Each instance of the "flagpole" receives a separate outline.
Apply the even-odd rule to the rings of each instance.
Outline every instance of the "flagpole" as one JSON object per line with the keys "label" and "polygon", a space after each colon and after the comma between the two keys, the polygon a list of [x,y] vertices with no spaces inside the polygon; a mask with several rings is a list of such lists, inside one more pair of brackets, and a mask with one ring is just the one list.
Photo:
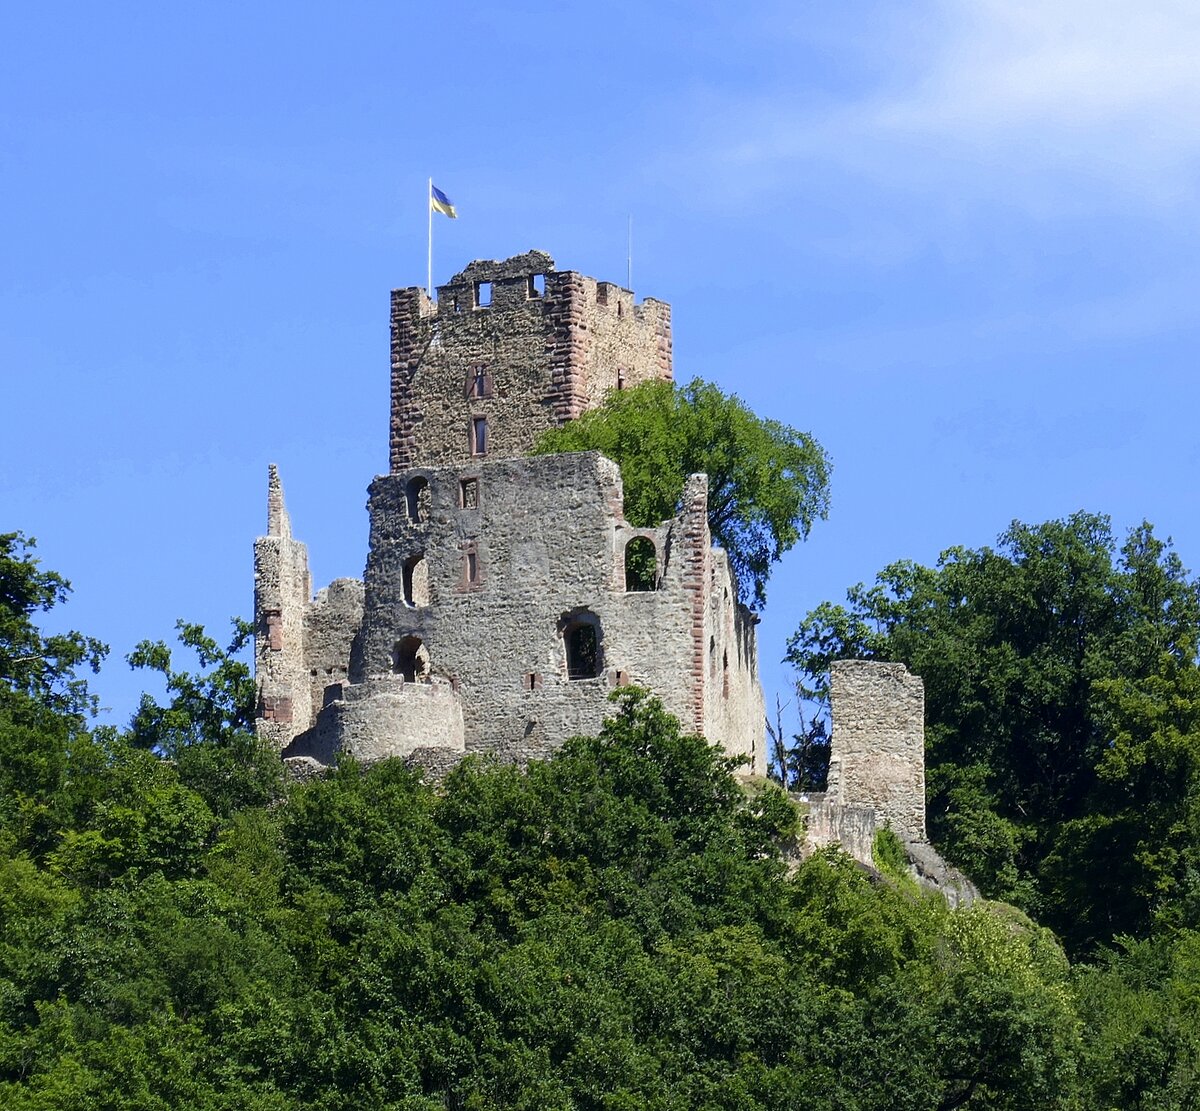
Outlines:
{"label": "flagpole", "polygon": [[428,235],[427,295],[432,299],[432,213],[433,209],[432,202],[432,177],[428,181],[427,197]]}

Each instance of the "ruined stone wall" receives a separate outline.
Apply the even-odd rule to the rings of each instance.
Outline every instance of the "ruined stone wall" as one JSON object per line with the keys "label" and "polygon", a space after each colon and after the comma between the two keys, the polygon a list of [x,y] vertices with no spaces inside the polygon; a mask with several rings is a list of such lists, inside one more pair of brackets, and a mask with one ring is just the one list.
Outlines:
{"label": "ruined stone wall", "polygon": [[[376,479],[370,493],[371,530],[361,645],[349,678],[359,684],[404,667],[400,657],[422,655],[421,675],[446,679],[460,695],[466,750],[490,751],[520,761],[547,755],[571,734],[595,732],[610,709],[607,696],[616,685],[646,685],[689,727],[706,729],[706,705],[694,673],[707,669],[708,608],[711,589],[707,527],[703,476],[691,480],[692,501],[677,518],[654,530],[632,529],[623,519],[619,468],[598,453],[590,452],[413,470]],[[656,590],[626,591],[624,546],[635,537],[651,538],[656,548]],[[594,626],[599,655],[594,675],[580,679],[568,676],[569,641],[581,625]],[[464,504],[464,482],[476,483],[469,505]],[[416,597],[413,586],[420,568],[424,593]],[[721,629],[717,652],[727,651]]]}
{"label": "ruined stone wall", "polygon": [[304,664],[308,670],[309,696],[312,722],[328,703],[340,697],[347,678],[353,640],[361,624],[364,589],[361,580],[341,578],[320,591],[304,610]]}
{"label": "ruined stone wall", "polygon": [[705,709],[703,733],[709,740],[721,744],[729,754],[747,757],[743,773],[767,775],[764,698],[758,675],[755,616],[739,603],[727,556],[723,550],[714,549],[710,561],[710,582],[705,619]]}
{"label": "ruined stone wall", "polygon": [[828,793],[810,793],[805,798],[805,839],[808,850],[837,846],[860,862],[874,867],[874,840],[877,828],[877,816],[873,807],[839,802],[829,797]]}
{"label": "ruined stone wall", "polygon": [[285,753],[289,757],[309,757],[330,765],[340,751],[366,763],[388,757],[407,758],[425,747],[460,753],[464,751],[463,714],[457,693],[447,681],[407,682],[399,675],[377,676],[358,685],[345,684],[337,690],[338,697],[325,705],[313,728],[296,739]]}
{"label": "ruined stone wall", "polygon": [[254,549],[255,587],[255,670],[258,693],[258,729],[260,736],[281,749],[298,732],[308,728],[313,720],[304,647],[304,614],[311,592],[306,545],[293,539],[278,472],[271,465],[268,478],[268,535],[257,540]]}
{"label": "ruined stone wall", "polygon": [[338,579],[313,599],[306,546],[293,538],[277,468],[270,466],[268,482],[268,535],[255,541],[255,672],[258,697],[258,734],[283,751],[296,736],[313,727],[323,707],[339,695],[347,676],[352,645],[362,619],[363,584],[355,579]]}
{"label": "ruined stone wall", "polygon": [[828,792],[831,801],[874,807],[879,825],[888,825],[902,838],[915,841],[925,840],[924,737],[924,699],[922,682],[902,664],[855,660],[834,662],[831,666],[831,759]]}
{"label": "ruined stone wall", "polygon": [[671,378],[671,330],[669,305],[649,299],[635,306],[632,293],[573,272],[557,272],[549,255],[535,251],[500,262],[477,260],[439,289],[436,303],[418,288],[395,290],[392,296],[392,368],[390,456],[392,473],[411,468],[526,455],[541,433],[600,403],[608,390],[632,386],[650,378]]}

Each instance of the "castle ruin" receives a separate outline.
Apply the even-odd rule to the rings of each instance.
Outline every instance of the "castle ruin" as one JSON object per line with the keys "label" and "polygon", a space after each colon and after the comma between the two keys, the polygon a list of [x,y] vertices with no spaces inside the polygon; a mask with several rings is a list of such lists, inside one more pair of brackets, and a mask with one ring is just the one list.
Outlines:
{"label": "castle ruin", "polygon": [[[534,251],[505,261],[475,261],[430,298],[422,288],[394,290],[391,301],[390,471],[369,485],[370,542],[363,580],[339,579],[313,596],[306,546],[293,537],[277,470],[269,470],[267,535],[255,543],[255,650],[259,733],[287,757],[327,766],[342,752],[366,761],[398,756],[438,774],[472,751],[520,762],[547,756],[572,735],[598,732],[614,688],[631,683],[648,688],[688,727],[742,760],[749,774],[766,774],[765,718],[752,614],[740,604],[726,554],[711,544],[706,475],[689,477],[676,515],[652,528],[634,528],[625,520],[620,469],[598,452],[531,455],[538,435],[600,405],[609,392],[673,376],[670,306],[571,271],[558,271],[549,255]],[[810,840],[840,844],[869,862],[875,828],[886,823],[908,841],[924,842],[923,696],[920,681],[899,665],[853,661],[833,666],[834,733],[829,791],[810,800]]]}

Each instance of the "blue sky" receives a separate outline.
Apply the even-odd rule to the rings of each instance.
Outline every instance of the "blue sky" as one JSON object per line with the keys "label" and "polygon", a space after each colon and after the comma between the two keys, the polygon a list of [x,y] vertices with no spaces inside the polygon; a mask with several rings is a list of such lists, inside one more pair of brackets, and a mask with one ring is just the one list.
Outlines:
{"label": "blue sky", "polygon": [[931,562],[945,546],[990,544],[1013,517],[1036,522],[1082,509],[1110,513],[1119,532],[1147,517],[1192,566],[1200,566],[1197,175],[1200,157],[1200,6],[1163,0],[805,4],[612,3],[556,6],[515,0],[507,4],[8,4],[0,14],[0,399],[0,528],[36,535],[43,563],[72,579],[76,594],[49,625],[78,627],[113,646],[97,688],[113,720],[126,720],[144,683],[121,660],[139,638],[169,638],[177,616],[218,628],[251,610],[251,540],[264,529],[266,463],[279,463],[297,535],[309,543],[315,582],[361,573],[366,549],[365,486],[387,466],[388,289],[424,283],[427,175],[456,201],[461,219],[436,225],[435,282],[475,259],[546,249],[561,267],[623,282],[628,214],[634,225],[633,287],[674,305],[676,378],[702,377],[740,394],[755,410],[814,433],[834,458],[832,513],[775,571],[759,642],[768,697],[785,686],[784,641],[808,609],[899,557]]}

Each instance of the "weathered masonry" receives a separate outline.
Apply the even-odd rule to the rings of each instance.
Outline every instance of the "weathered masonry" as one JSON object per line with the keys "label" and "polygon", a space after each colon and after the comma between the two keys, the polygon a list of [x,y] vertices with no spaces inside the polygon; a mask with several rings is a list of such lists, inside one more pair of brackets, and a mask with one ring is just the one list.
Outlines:
{"label": "weathered masonry", "polygon": [[649,687],[688,726],[746,759],[749,771],[766,772],[763,700],[758,678],[754,618],[739,604],[725,553],[712,547],[707,521],[707,478],[690,477],[677,516],[652,528],[632,528],[624,518],[621,479],[616,465],[596,452],[530,457],[537,435],[600,403],[608,392],[672,374],[669,306],[572,272],[557,271],[548,255],[533,252],[501,262],[474,262],[430,299],[420,288],[392,294],[391,471],[370,485],[370,546],[364,580],[338,580],[313,597],[304,545],[293,539],[277,472],[269,474],[268,535],[256,543],[256,658],[260,732],[289,756],[308,756],[326,764],[341,750],[366,760],[398,755],[438,769],[467,751],[493,752],[518,761],[545,755],[573,734],[598,730],[613,687],[631,683]]}
{"label": "weathered masonry", "polygon": [[[370,543],[363,580],[339,579],[313,596],[306,546],[293,538],[277,471],[269,469],[267,534],[254,545],[258,731],[288,757],[327,765],[342,751],[365,761],[397,756],[439,773],[473,750],[519,761],[546,756],[571,735],[599,730],[612,689],[629,683],[648,687],[688,727],[745,759],[745,771],[765,774],[764,714],[752,615],[739,604],[726,553],[711,545],[706,475],[689,477],[676,516],[651,528],[633,528],[625,519],[618,466],[597,452],[531,456],[538,435],[601,403],[608,392],[672,376],[670,307],[616,286],[555,268],[548,255],[531,252],[502,262],[474,262],[431,298],[415,287],[392,293],[390,471],[369,486]],[[907,842],[916,874],[948,890],[944,866],[925,842],[922,681],[897,664],[845,660],[832,668],[833,748],[827,792],[807,797],[809,845],[836,844],[870,864],[876,830],[889,826]]]}
{"label": "weathered masonry", "polygon": [[527,455],[541,432],[600,404],[610,390],[626,388],[650,379],[672,377],[670,306],[649,298],[636,305],[631,291],[572,272],[558,272],[548,254],[535,251],[500,262],[474,262],[439,289],[436,303],[420,287],[392,291],[390,471],[394,474],[411,468]]}

